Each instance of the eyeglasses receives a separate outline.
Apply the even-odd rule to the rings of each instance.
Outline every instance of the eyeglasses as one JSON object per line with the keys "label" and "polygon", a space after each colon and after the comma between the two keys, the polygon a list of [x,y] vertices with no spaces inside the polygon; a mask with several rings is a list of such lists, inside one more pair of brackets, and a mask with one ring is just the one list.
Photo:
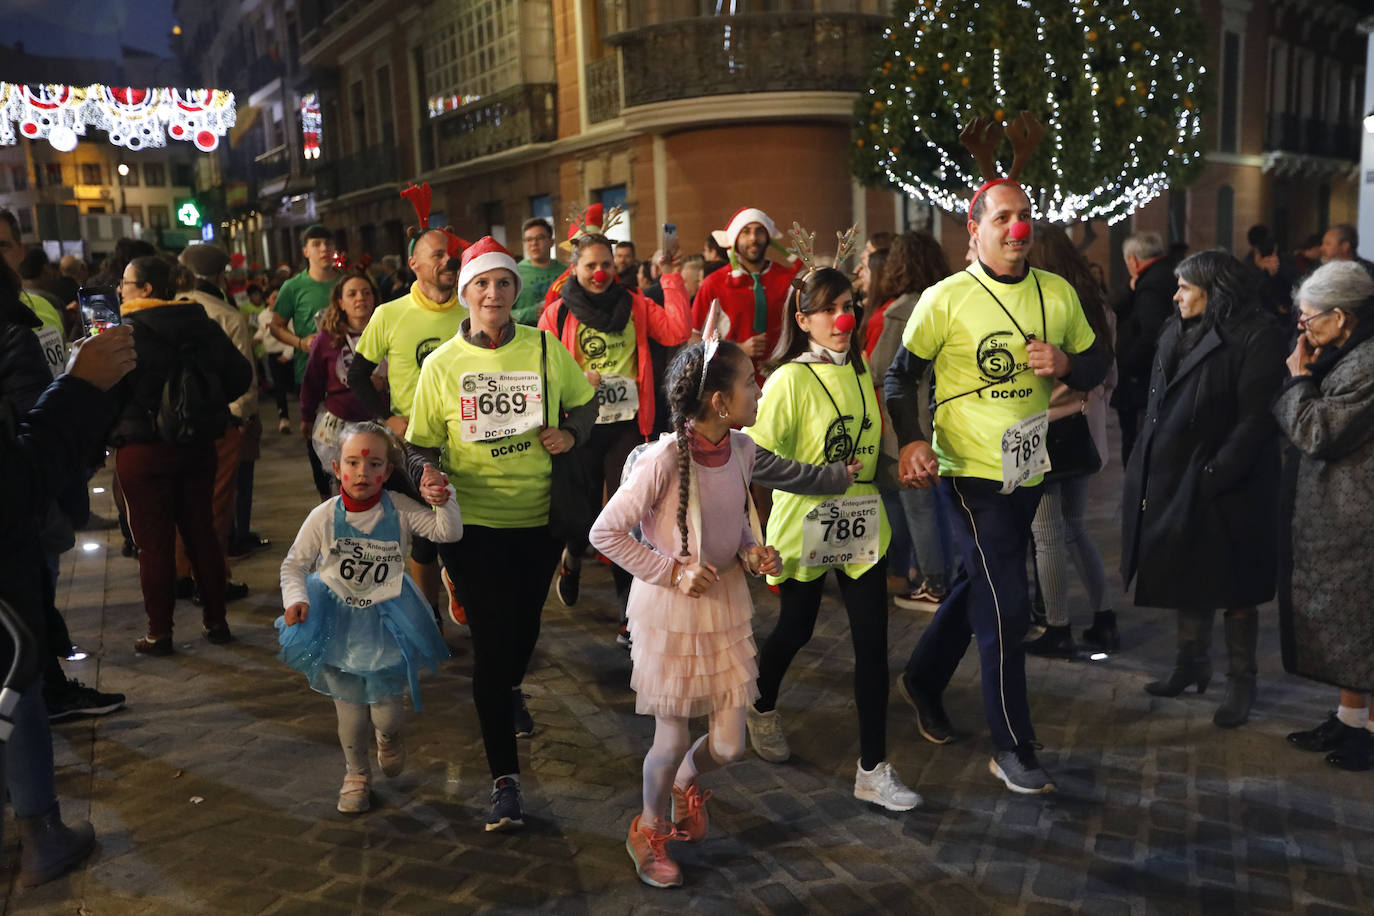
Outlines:
{"label": "eyeglasses", "polygon": [[1333,315],[1337,309],[1332,309],[1325,311],[1310,315],[1299,315],[1296,322],[1299,330],[1304,331],[1308,330],[1311,323],[1323,317]]}

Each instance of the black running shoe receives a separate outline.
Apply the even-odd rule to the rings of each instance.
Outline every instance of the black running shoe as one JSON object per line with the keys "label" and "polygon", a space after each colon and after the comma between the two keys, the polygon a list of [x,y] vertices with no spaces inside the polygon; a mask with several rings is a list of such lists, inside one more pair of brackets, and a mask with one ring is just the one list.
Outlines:
{"label": "black running shoe", "polygon": [[487,832],[523,827],[522,799],[517,778],[506,776],[495,781],[491,797],[491,810],[485,826]]}
{"label": "black running shoe", "polygon": [[77,679],[67,679],[53,686],[44,686],[44,698],[50,721],[55,722],[78,717],[98,717],[114,712],[124,707],[127,698],[121,693],[105,693],[85,685]]}
{"label": "black running shoe", "polygon": [[1330,752],[1341,746],[1350,734],[1361,730],[1346,725],[1340,721],[1335,713],[1331,713],[1323,723],[1310,730],[1291,733],[1287,735],[1287,742],[1302,750],[1316,752]]}
{"label": "black running shoe", "polygon": [[580,570],[573,570],[563,565],[559,569],[556,584],[556,592],[561,603],[566,607],[572,608],[577,602],[580,592]]}
{"label": "black running shoe", "polygon": [[911,685],[904,674],[899,677],[898,688],[901,694],[912,707],[915,712],[918,731],[929,742],[942,745],[954,741],[958,736],[948,719],[939,696],[933,696]]}

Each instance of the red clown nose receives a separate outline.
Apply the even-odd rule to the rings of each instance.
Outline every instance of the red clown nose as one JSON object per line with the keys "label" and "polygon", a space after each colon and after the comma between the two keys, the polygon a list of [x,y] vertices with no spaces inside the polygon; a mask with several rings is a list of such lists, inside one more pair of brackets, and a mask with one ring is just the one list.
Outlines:
{"label": "red clown nose", "polygon": [[856,327],[856,317],[851,313],[842,313],[835,318],[834,325],[835,330],[841,333],[849,333]]}
{"label": "red clown nose", "polygon": [[1024,241],[1030,238],[1031,234],[1031,227],[1030,223],[1023,221],[1018,221],[1010,227],[1009,234],[1012,239],[1018,241]]}
{"label": "red clown nose", "polygon": [[603,269],[598,269],[593,273],[592,278],[593,282],[599,285],[607,283],[610,278],[610,274]]}

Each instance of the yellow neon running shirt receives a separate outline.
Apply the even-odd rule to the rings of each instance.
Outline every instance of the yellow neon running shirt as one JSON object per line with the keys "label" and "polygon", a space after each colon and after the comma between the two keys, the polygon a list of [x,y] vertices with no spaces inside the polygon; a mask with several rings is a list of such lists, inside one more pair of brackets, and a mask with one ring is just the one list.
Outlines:
{"label": "yellow neon running shirt", "polygon": [[354,351],[370,362],[379,364],[386,359],[392,411],[397,416],[409,417],[422,364],[428,356],[456,335],[462,321],[470,313],[460,303],[456,293],[443,305],[435,303],[420,292],[417,281],[406,295],[381,305],[375,310]]}

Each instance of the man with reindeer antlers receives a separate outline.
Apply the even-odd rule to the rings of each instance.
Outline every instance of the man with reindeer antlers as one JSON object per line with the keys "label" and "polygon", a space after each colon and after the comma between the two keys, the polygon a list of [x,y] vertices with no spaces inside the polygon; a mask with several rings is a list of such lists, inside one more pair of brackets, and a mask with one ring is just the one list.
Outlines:
{"label": "man with reindeer antlers", "polygon": [[[429,226],[433,190],[426,184],[411,185],[401,192],[417,210],[418,226],[410,229],[409,267],[417,276],[407,294],[377,307],[359,341],[348,374],[349,389],[375,416],[404,441],[421,367],[428,355],[455,335],[468,311],[461,303],[456,291],[461,254],[469,244],[446,228]],[[436,545],[418,535],[413,539],[410,573],[432,606],[437,606],[440,575]],[[386,362],[389,398],[378,391],[371,378],[382,362]],[[459,625],[467,622],[450,586],[450,615]]]}
{"label": "man with reindeer antlers", "polygon": [[[1110,367],[1111,353],[1105,342],[1096,340],[1072,287],[1063,278],[1028,265],[1033,204],[1017,180],[1044,131],[1026,111],[1004,128],[1015,152],[1008,178],[991,178],[973,195],[967,224],[979,257],[964,270],[927,289],[911,313],[898,354],[885,379],[884,391],[901,447],[898,475],[905,487],[947,486],[956,512],[956,535],[964,562],[948,595],[917,644],[897,686],[915,710],[918,730],[928,741],[944,745],[957,737],[943,710],[942,695],[973,635],[977,639],[986,716],[995,748],[988,770],[1014,792],[1039,795],[1056,788],[1038,761],[1026,690],[1024,641],[1030,618],[1026,555],[1044,471],[1050,467],[1046,452],[1047,406],[1055,380],[1085,392],[1099,383]],[[960,136],[986,177],[996,175],[997,123],[976,118]],[[925,441],[917,421],[918,380],[933,362],[936,381],[933,443]]]}

